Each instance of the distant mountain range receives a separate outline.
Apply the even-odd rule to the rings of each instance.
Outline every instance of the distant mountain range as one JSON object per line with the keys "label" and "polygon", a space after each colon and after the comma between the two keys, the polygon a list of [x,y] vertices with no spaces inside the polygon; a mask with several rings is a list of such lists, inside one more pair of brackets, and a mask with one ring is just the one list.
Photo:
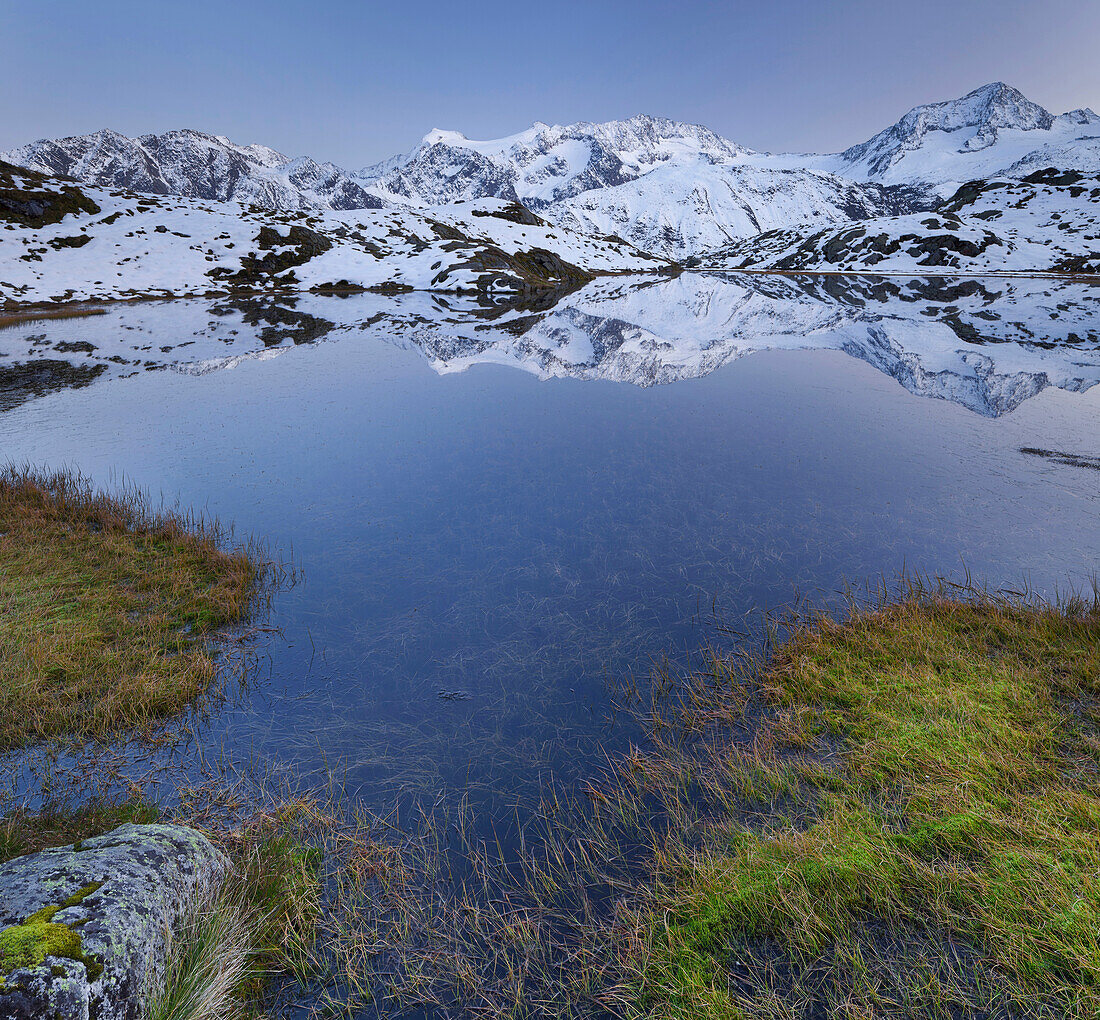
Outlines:
{"label": "distant mountain range", "polygon": [[518,134],[493,141],[474,141],[457,132],[433,130],[412,152],[354,171],[304,157],[293,159],[261,145],[240,146],[223,137],[187,130],[130,138],[111,131],[29,144],[1,155],[10,163],[95,186],[220,202],[233,201],[279,210],[349,210],[405,207],[420,209],[490,198],[520,203],[554,225],[598,236],[614,235],[651,254],[676,259],[708,253],[771,230],[790,229],[813,232],[859,221],[929,211],[967,181],[1003,176],[1018,178],[1048,167],[1094,174],[1100,170],[1100,117],[1086,108],[1055,116],[1004,83],[992,83],[955,100],[916,107],[867,141],[835,154],[772,154],[752,151],[701,126],[644,116],[621,121],[554,126],[538,123]]}
{"label": "distant mountain range", "polygon": [[561,127],[542,124],[495,142],[472,141],[454,132],[432,131],[414,151],[357,172],[189,130],[129,138],[110,131],[24,146],[0,162],[0,308],[125,298],[367,289],[533,295],[573,290],[597,276],[696,269],[937,274],[1100,274],[1100,117],[1086,109],[1054,115],[999,82],[952,101],[918,107],[867,141],[830,156],[756,153],[699,126],[648,117]]}

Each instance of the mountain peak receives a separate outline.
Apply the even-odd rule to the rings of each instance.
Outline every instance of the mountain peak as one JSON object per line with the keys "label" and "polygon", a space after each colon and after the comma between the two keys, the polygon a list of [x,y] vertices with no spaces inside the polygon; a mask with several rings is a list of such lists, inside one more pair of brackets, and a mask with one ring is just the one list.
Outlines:
{"label": "mountain peak", "polygon": [[1018,90],[1002,82],[994,82],[976,89],[959,98],[915,107],[907,113],[889,130],[903,137],[912,137],[919,141],[929,131],[955,132],[966,129],[974,129],[961,147],[973,152],[996,142],[998,131],[1004,129],[1029,130],[1048,130],[1053,122],[1053,116],[1041,106],[1030,101]]}
{"label": "mountain peak", "polygon": [[424,136],[421,143],[422,146],[431,146],[439,144],[460,144],[468,141],[467,137],[462,133],[457,131],[434,128]]}
{"label": "mountain peak", "polygon": [[984,147],[995,142],[998,129],[1049,130],[1054,117],[1044,108],[1030,101],[1018,90],[1002,82],[994,82],[975,90],[959,100],[953,101],[945,105],[953,115],[964,121],[963,126],[976,126],[979,130],[975,138],[979,140],[979,144],[967,144],[971,149]]}
{"label": "mountain peak", "polygon": [[975,152],[992,146],[1004,130],[1032,131],[1050,129],[1055,119],[1046,109],[1030,101],[1018,89],[997,80],[982,86],[958,98],[913,107],[896,123],[865,142],[845,150],[840,156],[848,163],[867,162],[869,176],[881,176],[908,153],[921,148],[930,133],[940,132],[952,135],[952,146],[958,153]]}

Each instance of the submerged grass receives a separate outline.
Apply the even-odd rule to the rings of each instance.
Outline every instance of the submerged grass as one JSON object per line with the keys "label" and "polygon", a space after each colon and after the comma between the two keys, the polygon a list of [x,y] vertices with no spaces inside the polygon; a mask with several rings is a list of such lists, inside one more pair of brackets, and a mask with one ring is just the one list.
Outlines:
{"label": "submerged grass", "polygon": [[48,738],[102,739],[151,726],[192,703],[209,689],[218,671],[208,637],[218,628],[246,620],[260,595],[266,567],[252,550],[225,551],[218,526],[171,511],[154,511],[142,494],[132,491],[113,497],[96,492],[83,478],[67,473],[44,475],[10,467],[0,472],[0,752]]}
{"label": "submerged grass", "polygon": [[395,920],[350,918],[320,938],[338,961],[346,1004],[357,980],[380,1008],[425,1008],[485,1017],[617,1015],[630,1018],[1097,1017],[1100,1011],[1100,604],[1076,600],[1060,607],[914,584],[887,603],[851,608],[845,619],[791,620],[767,661],[713,657],[706,669],[676,685],[664,677],[662,704],[650,706],[653,742],[614,762],[570,797],[550,789],[537,818],[512,831],[505,846],[464,816],[436,819],[435,884],[389,878],[383,884],[396,903]]}

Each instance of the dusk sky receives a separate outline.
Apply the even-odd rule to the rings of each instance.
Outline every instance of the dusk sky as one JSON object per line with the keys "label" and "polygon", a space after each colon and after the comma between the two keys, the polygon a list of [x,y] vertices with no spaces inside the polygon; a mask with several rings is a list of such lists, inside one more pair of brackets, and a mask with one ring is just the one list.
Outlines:
{"label": "dusk sky", "polygon": [[356,168],[412,147],[434,126],[458,130],[475,139],[512,134],[539,120],[554,123],[621,118],[642,112],[705,124],[739,143],[758,149],[832,151],[865,139],[918,103],[955,97],[991,80],[1005,80],[1055,113],[1079,106],[1100,106],[1100,4],[1092,0],[923,0],[919,2],[790,0],[729,3],[599,0],[587,3],[331,1],[323,3],[192,0],[182,4],[100,0],[5,0],[0,11],[0,80],[5,101],[0,150],[40,138],[91,132],[106,126],[130,135],[188,126]]}

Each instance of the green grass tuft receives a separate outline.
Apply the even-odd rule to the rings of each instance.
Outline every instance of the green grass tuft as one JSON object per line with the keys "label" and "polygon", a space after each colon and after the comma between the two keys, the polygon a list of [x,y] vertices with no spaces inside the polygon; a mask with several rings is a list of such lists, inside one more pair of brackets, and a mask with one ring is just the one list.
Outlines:
{"label": "green grass tuft", "polygon": [[[737,815],[716,819],[703,846],[668,845],[654,878],[639,934],[625,960],[632,1008],[642,1015],[746,1016],[805,1015],[823,1007],[852,1015],[980,1015],[993,1005],[1014,1015],[1100,1016],[1100,626],[1100,609],[1073,612],[980,599],[973,602],[921,595],[874,611],[857,611],[848,622],[820,621],[795,633],[759,677],[774,712],[772,735],[800,780],[806,824],[750,827]],[[961,946],[965,962],[950,973],[952,1000],[928,976],[926,945],[939,938]]]}

